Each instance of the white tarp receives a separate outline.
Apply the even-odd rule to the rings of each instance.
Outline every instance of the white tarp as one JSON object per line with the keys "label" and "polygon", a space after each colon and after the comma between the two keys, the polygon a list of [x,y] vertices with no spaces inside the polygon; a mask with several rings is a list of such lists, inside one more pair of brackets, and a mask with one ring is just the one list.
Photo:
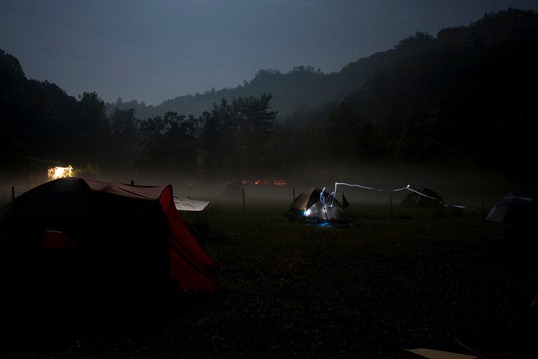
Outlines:
{"label": "white tarp", "polygon": [[197,200],[192,199],[183,197],[180,197],[174,196],[174,201],[176,209],[182,211],[201,211],[205,209],[209,203],[209,201]]}

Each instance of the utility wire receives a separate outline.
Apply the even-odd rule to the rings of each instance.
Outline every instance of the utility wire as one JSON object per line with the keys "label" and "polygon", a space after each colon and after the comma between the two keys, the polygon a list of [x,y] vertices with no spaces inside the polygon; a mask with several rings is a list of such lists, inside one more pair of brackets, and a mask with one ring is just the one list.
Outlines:
{"label": "utility wire", "polygon": [[225,86],[223,85],[206,81],[198,80],[182,76],[151,70],[132,66],[115,63],[97,59],[82,56],[50,49],[42,47],[31,45],[0,38],[0,41],[8,42],[13,44],[27,47],[39,50],[57,54],[76,58],[99,63],[128,69],[133,70],[145,72],[162,76],[176,78],[184,80],[203,84],[207,84],[217,86]]}
{"label": "utility wire", "polygon": [[[251,71],[200,58],[186,54],[155,46],[106,33],[87,28],[55,19],[33,13],[6,5],[0,4],[0,7],[26,15],[31,16],[51,22],[89,32],[144,47],[175,55],[206,63],[213,65],[222,67],[249,74],[254,75]],[[198,80],[192,78],[150,70],[142,68],[121,64],[106,61],[82,56],[31,45],[18,42],[2,38],[0,40],[11,43],[48,52],[99,63],[158,75],[162,76],[175,78],[193,82],[226,88],[226,85],[218,84],[213,82]],[[309,87],[309,89],[327,93],[334,93],[325,89],[320,89]],[[278,98],[285,100],[294,100],[288,97],[272,96]],[[282,81],[289,82],[288,80],[282,78]]]}
{"label": "utility wire", "polygon": [[245,73],[249,74],[253,74],[252,72],[244,69],[239,68],[204,59],[186,54],[163,48],[140,42],[121,37],[111,34],[98,31],[73,24],[69,23],[59,20],[18,9],[8,6],[0,4],[0,8],[1,7],[27,15],[31,16],[62,25],[97,34],[103,36],[112,38],[140,46],[183,57],[217,66],[226,68]]}

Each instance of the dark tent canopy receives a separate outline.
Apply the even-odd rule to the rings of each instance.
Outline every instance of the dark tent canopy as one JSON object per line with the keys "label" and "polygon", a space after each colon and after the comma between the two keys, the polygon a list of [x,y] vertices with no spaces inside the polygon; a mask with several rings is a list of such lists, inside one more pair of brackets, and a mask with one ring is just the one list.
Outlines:
{"label": "dark tent canopy", "polygon": [[313,225],[322,225],[345,226],[352,224],[352,220],[345,210],[343,206],[335,199],[333,195],[319,188],[309,188],[294,199],[284,217],[289,221],[303,223]]}
{"label": "dark tent canopy", "polygon": [[529,223],[534,217],[536,220],[538,212],[536,205],[531,198],[509,193],[492,207],[486,216],[486,220],[492,222],[496,222],[510,224],[518,224]]}
{"label": "dark tent canopy", "polygon": [[64,178],[45,183],[26,192],[0,209],[0,272],[3,288],[3,299],[28,300],[34,304],[46,301],[51,304],[85,301],[93,307],[101,305],[132,303],[144,304],[147,298],[154,299],[174,288],[186,291],[214,291],[217,285],[214,275],[217,263],[207,250],[192,234],[174,204],[172,186],[139,186],[123,184],[107,183],[85,178]]}
{"label": "dark tent canopy", "polygon": [[242,182],[238,181],[231,181],[226,184],[222,190],[222,194],[226,196],[234,197],[237,196],[241,196],[245,187],[245,186]]}
{"label": "dark tent canopy", "polygon": [[429,188],[424,188],[419,190],[409,192],[403,199],[400,204],[400,205],[404,207],[421,208],[434,208],[447,205],[443,198],[439,194],[433,190]]}

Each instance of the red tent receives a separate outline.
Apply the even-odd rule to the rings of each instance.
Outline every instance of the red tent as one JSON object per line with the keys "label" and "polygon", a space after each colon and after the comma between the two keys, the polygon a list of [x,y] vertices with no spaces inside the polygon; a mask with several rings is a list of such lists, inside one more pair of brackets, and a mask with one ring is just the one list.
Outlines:
{"label": "red tent", "polygon": [[131,198],[136,200],[157,201],[167,219],[167,235],[169,243],[170,277],[178,281],[183,290],[212,290],[216,288],[216,284],[209,271],[217,266],[217,262],[192,234],[175,206],[172,186],[139,186],[115,183],[105,183],[88,179],[84,179],[93,192],[110,194],[116,196]]}
{"label": "red tent", "polygon": [[145,186],[103,182],[91,179],[76,177],[47,182],[26,192],[0,209],[0,275],[3,284],[11,285],[10,295],[21,291],[34,298],[38,295],[47,298],[57,290],[72,299],[92,297],[96,301],[119,297],[124,302],[128,298],[151,296],[168,290],[173,283],[183,291],[214,291],[218,286],[214,276],[218,264],[209,252],[192,234],[174,204],[172,186]]}

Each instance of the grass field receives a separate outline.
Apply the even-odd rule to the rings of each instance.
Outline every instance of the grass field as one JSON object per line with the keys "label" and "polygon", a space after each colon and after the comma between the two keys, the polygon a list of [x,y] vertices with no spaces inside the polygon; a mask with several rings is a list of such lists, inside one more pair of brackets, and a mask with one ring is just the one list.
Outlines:
{"label": "grass field", "polygon": [[357,211],[354,226],[348,228],[314,227],[285,222],[281,205],[250,206],[247,212],[240,206],[212,206],[205,213],[185,213],[185,218],[202,236],[205,245],[220,264],[217,277],[222,289],[210,294],[187,293],[175,302],[165,321],[153,323],[151,327],[107,329],[108,323],[103,322],[94,330],[79,332],[75,329],[7,339],[1,343],[0,357],[7,358],[278,358],[282,357],[313,358],[391,358],[414,357],[403,349],[424,347],[470,354],[457,340],[470,344],[491,342],[497,335],[517,329],[528,313],[530,303],[538,292],[535,233],[528,228],[511,228],[500,224],[486,222],[479,212],[460,213],[430,210],[392,213],[386,206]]}

